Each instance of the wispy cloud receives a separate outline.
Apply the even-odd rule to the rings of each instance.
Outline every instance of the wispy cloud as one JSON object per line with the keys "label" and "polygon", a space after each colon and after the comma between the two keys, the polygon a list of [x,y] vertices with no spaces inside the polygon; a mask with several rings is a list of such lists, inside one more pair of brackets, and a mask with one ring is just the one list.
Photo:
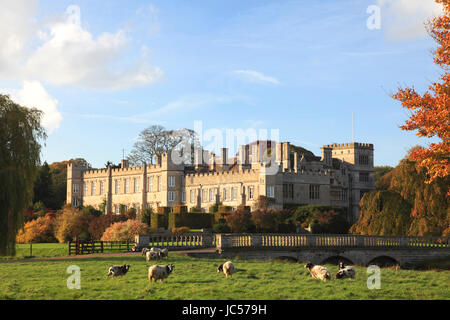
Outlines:
{"label": "wispy cloud", "polygon": [[172,117],[175,115],[181,115],[190,113],[197,109],[208,107],[213,107],[217,105],[231,102],[234,98],[230,96],[222,95],[224,96],[219,96],[207,94],[200,95],[185,96],[170,102],[162,106],[150,111],[128,116],[118,116],[107,114],[65,114],[67,115],[92,119],[103,119],[121,121],[136,123],[146,123],[153,124],[160,123],[168,117]]}
{"label": "wispy cloud", "polygon": [[405,52],[397,51],[362,51],[360,52],[342,52],[343,55],[352,56],[378,56],[387,55],[402,54]]}
{"label": "wispy cloud", "polygon": [[265,75],[259,72],[252,70],[236,70],[232,72],[234,73],[233,74],[237,75],[242,79],[246,81],[253,82],[265,83],[269,83],[277,85],[280,85],[281,83],[279,80],[273,77]]}

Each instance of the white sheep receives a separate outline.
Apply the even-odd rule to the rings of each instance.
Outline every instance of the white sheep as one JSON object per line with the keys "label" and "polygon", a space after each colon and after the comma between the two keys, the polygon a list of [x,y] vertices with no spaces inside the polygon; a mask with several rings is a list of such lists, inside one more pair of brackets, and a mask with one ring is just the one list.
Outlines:
{"label": "white sheep", "polygon": [[171,264],[169,265],[153,265],[149,267],[148,276],[149,281],[152,282],[153,279],[156,282],[158,279],[162,283],[164,279],[166,279],[173,271],[174,267],[175,266]]}
{"label": "white sheep", "polygon": [[326,280],[330,280],[331,278],[331,274],[329,270],[325,267],[318,265],[314,265],[313,263],[309,262],[307,262],[307,264],[305,266],[309,271],[311,275],[313,278],[325,281]]}
{"label": "white sheep", "polygon": [[155,259],[159,260],[160,257],[159,252],[151,251],[147,251],[146,254],[146,261],[149,262],[150,260],[154,260]]}
{"label": "white sheep", "polygon": [[218,273],[223,272],[226,276],[227,278],[228,276],[232,277],[232,275],[235,271],[235,267],[232,261],[228,261],[218,266],[217,271]]}

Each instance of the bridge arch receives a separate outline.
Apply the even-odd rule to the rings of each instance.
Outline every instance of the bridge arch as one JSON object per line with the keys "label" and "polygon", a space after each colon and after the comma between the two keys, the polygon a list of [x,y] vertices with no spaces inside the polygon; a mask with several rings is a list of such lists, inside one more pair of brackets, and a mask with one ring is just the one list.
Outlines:
{"label": "bridge arch", "polygon": [[400,262],[396,259],[390,256],[385,255],[381,255],[374,258],[367,263],[367,265],[376,265],[380,267],[390,267],[400,265]]}
{"label": "bridge arch", "polygon": [[328,258],[322,260],[320,264],[326,264],[339,265],[340,262],[342,262],[346,265],[352,265],[354,264],[352,260],[344,256],[340,255],[334,255],[327,257]]}

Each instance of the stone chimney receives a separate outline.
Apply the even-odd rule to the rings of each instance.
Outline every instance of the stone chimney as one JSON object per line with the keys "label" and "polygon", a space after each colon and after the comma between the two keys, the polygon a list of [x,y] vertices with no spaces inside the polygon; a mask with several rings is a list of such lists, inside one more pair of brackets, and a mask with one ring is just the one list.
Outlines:
{"label": "stone chimney", "polygon": [[327,146],[323,146],[321,149],[322,153],[321,161],[325,163],[328,166],[332,166],[332,148]]}
{"label": "stone chimney", "polygon": [[129,163],[128,160],[124,159],[122,160],[121,161],[121,166],[122,170],[123,168],[127,168],[129,167]]}
{"label": "stone chimney", "polygon": [[288,142],[286,142],[282,144],[282,154],[283,168],[283,172],[287,171],[286,170],[287,168],[288,172],[291,168],[290,153],[290,143]]}
{"label": "stone chimney", "polygon": [[221,148],[221,159],[222,171],[227,171],[229,167],[228,164],[228,148]]}
{"label": "stone chimney", "polygon": [[282,163],[282,143],[277,143],[276,146],[276,161],[278,165],[281,165]]}
{"label": "stone chimney", "polygon": [[203,163],[203,150],[200,146],[199,148],[195,148],[194,153],[194,162],[195,168],[196,170],[200,168],[200,167]]}

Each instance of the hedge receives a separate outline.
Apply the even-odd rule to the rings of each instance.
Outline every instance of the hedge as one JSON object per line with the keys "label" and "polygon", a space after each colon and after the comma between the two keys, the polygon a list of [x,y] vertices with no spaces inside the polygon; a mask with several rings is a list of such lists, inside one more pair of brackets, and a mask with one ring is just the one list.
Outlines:
{"label": "hedge", "polygon": [[168,228],[178,228],[183,226],[188,227],[192,229],[211,228],[214,223],[214,214],[196,213],[172,213],[174,212],[168,214]]}
{"label": "hedge", "polygon": [[152,213],[151,216],[151,223],[150,225],[152,230],[157,230],[160,228],[167,228],[168,226],[168,214]]}

